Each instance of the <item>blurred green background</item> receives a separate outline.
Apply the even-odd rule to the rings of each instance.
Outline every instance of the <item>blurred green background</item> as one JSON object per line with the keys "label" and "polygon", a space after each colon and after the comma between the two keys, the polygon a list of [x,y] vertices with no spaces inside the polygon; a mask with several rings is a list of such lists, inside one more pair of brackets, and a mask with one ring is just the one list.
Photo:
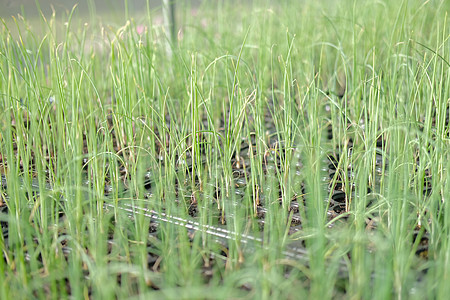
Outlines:
{"label": "blurred green background", "polygon": [[[126,5],[127,5],[129,14],[138,14],[146,10],[147,4],[147,0],[131,0],[126,1],[108,0],[83,0],[79,1],[69,0],[39,0],[38,2],[31,0],[0,0],[0,18],[8,19],[12,16],[16,16],[20,14],[28,19],[31,19],[39,16],[38,9],[37,10],[38,5],[46,17],[51,15],[53,7],[57,14],[66,12],[70,12],[74,5],[77,5],[77,12],[79,18],[90,17],[90,13],[94,13],[103,16],[119,17],[124,15]],[[148,2],[152,10],[160,10],[162,4],[162,0],[148,0]],[[188,3],[193,6],[199,5],[202,2],[199,0],[192,0],[188,1],[176,1],[176,3]]]}

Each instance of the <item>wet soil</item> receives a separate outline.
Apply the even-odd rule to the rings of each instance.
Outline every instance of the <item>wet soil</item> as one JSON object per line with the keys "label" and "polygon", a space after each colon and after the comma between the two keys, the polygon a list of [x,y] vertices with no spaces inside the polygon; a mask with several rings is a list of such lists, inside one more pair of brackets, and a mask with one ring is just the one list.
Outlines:
{"label": "wet soil", "polygon": [[[160,226],[165,222],[188,228],[189,239],[193,240],[197,231],[207,231],[223,247],[224,251],[206,260],[201,272],[206,282],[213,277],[212,269],[217,260],[227,260],[227,243],[233,239],[233,233],[227,229],[227,220],[236,216],[227,213],[219,205],[225,191],[219,186],[209,187],[214,191],[207,194],[207,188],[202,189],[198,177],[192,180],[193,162],[187,151],[184,158],[176,157],[177,173],[183,173],[173,181],[173,190],[179,206],[187,208],[187,216],[183,218],[164,214],[164,206],[159,212],[143,209],[137,212],[150,218],[149,233],[154,239],[160,239]],[[329,124],[323,135],[324,143],[330,145],[330,149],[321,162],[321,169],[325,175],[322,180],[323,185],[328,189],[328,194],[324,200],[327,206],[327,217],[331,227],[349,222],[350,216],[351,199],[355,199],[355,186],[345,186],[346,179],[355,177],[356,169],[350,163],[345,170],[340,166],[344,148],[350,158],[355,145],[351,137],[341,143],[334,141],[333,127]],[[262,242],[262,233],[265,227],[269,207],[265,200],[267,194],[274,193],[279,195],[280,208],[283,204],[283,192],[279,186],[262,188],[249,192],[250,179],[253,171],[250,161],[253,155],[257,155],[255,140],[243,137],[238,149],[232,156],[231,162],[233,184],[231,191],[235,205],[241,205],[249,197],[249,193],[257,194],[254,208],[246,217],[257,219],[261,235],[240,236],[243,241],[257,244]],[[268,110],[265,117],[266,130],[265,152],[260,154],[263,162],[260,168],[265,176],[273,176],[279,172],[283,172],[283,166],[281,162],[286,151],[283,147],[283,142],[278,140],[276,129]],[[302,180],[298,181],[287,206],[290,235],[301,232],[303,221],[302,212],[308,209],[305,199],[309,188]],[[381,153],[387,153],[388,141],[381,135],[376,143],[377,153],[374,161],[376,174],[374,179],[368,184],[367,195],[372,193],[371,187],[376,187],[381,175],[389,170],[389,161]],[[416,255],[423,259],[428,259],[428,247],[429,239],[427,231],[419,226],[411,229],[413,233],[411,243],[417,246]],[[112,119],[107,120],[110,132],[114,137],[114,146],[117,154],[125,162],[128,158],[125,149],[127,145],[120,142],[119,133],[115,132]],[[287,247],[285,253],[287,257],[302,260],[307,264],[307,257],[304,242]],[[158,250],[154,245],[148,244],[148,269],[159,273],[161,261]],[[146,198],[156,197],[153,190],[156,170],[149,170],[142,180]],[[0,204],[0,214],[8,215],[7,179],[5,173],[2,173]],[[119,165],[122,189],[118,195],[128,195],[130,176],[126,165]],[[214,225],[205,229],[198,221],[199,209],[206,210],[216,220]],[[300,175],[303,171],[302,158],[295,147],[292,152],[294,162],[290,171]],[[428,197],[432,191],[430,170],[426,170],[423,186],[423,194]],[[118,250],[114,240],[114,224],[111,224],[111,230],[108,240],[108,255]],[[213,198],[209,207],[201,207],[196,198],[202,193]],[[60,248],[67,260],[71,252],[68,241],[62,238]],[[4,241],[8,246],[8,223],[3,218],[0,222]],[[105,178],[104,197],[112,196],[115,192],[111,185],[110,180]],[[159,143],[163,140],[155,127],[154,132],[161,137],[154,144],[157,153],[163,153],[167,145]],[[374,230],[377,225],[377,216],[366,219],[367,230]],[[124,204],[121,209],[132,218],[137,213],[133,207]],[[34,180],[31,185],[37,191],[28,197],[38,197],[39,184]],[[0,156],[0,164],[3,170],[7,168],[7,161]],[[90,160],[84,159],[84,170],[88,173]],[[35,173],[35,162],[31,161],[29,168],[31,174]],[[54,153],[48,150],[47,161],[54,160]],[[159,289],[158,282],[149,282],[149,286],[155,289]],[[86,136],[84,136],[84,153],[88,156]],[[113,212],[113,207],[105,204],[105,212]],[[67,283],[66,293],[70,294],[70,285],[67,279],[61,279]],[[123,281],[123,276],[119,273],[116,279],[119,284]],[[161,168],[164,168],[165,157],[161,156],[160,161]],[[53,185],[49,178],[47,185],[50,191]],[[64,221],[64,212],[61,210],[60,223]],[[376,203],[368,201],[367,209]],[[86,182],[85,187],[90,188],[93,184]],[[139,280],[128,276],[127,281]],[[20,164],[21,172],[25,172],[24,166]],[[167,125],[170,131],[170,119]],[[25,124],[24,128],[28,128],[29,124]],[[222,124],[223,132],[226,124]],[[90,274],[86,270],[86,278]],[[209,143],[206,138],[204,143]],[[338,146],[332,148],[333,144]]]}

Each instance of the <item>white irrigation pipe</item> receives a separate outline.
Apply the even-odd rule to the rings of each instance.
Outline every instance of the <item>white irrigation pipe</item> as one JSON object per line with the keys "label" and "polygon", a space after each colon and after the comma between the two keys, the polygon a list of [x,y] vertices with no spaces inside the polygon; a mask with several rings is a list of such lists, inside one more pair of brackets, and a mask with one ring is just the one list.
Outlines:
{"label": "white irrigation pipe", "polygon": [[[123,201],[117,206],[108,203],[104,203],[104,207],[107,209],[117,209],[127,212],[130,216],[137,215],[142,215],[157,223],[167,223],[186,228],[191,236],[197,232],[203,232],[210,236],[215,238],[215,242],[227,247],[229,242],[239,240],[241,244],[248,245],[250,249],[245,249],[248,251],[257,248],[268,250],[268,246],[264,245],[264,241],[262,238],[246,234],[234,232],[220,227],[204,224],[191,220],[167,214],[163,212],[159,212],[147,208],[137,207],[129,203],[124,203]],[[283,251],[283,255],[287,258],[295,260],[307,265],[309,264],[309,257],[308,252],[305,248],[292,245],[287,245],[286,249]],[[339,261],[339,269],[340,277],[346,277],[348,273],[348,267],[344,260]],[[1,190],[7,190],[7,181],[6,177],[3,173],[1,176]],[[34,181],[30,184],[33,189],[38,189],[39,187],[38,183]],[[47,184],[46,189],[52,190],[51,184]],[[67,202],[67,198],[63,197],[62,200]],[[21,180],[21,186],[23,186],[23,181]]]}

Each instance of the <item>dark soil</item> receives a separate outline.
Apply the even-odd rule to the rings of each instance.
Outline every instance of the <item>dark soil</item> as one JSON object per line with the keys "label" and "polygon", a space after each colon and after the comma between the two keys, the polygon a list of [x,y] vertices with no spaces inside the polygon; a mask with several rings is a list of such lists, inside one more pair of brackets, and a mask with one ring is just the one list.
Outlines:
{"label": "dark soil", "polygon": [[[350,165],[344,170],[339,166],[343,149],[348,152],[351,158],[353,148],[358,146],[351,137],[345,141],[346,146],[335,142],[336,148],[330,150],[321,164],[325,175],[323,182],[331,196],[326,198],[328,221],[339,218],[339,225],[348,222],[351,217],[348,213],[351,206],[350,199],[354,198],[355,187],[345,186],[345,178],[354,177],[357,170]],[[257,155],[254,138],[242,138],[239,149],[234,153],[230,162],[233,172],[233,198],[237,205],[242,204],[250,192],[257,193],[257,204],[254,214],[247,217],[257,219],[261,233],[264,229],[267,212],[266,194],[271,191],[260,188],[255,191],[248,191],[249,180],[253,171],[250,163],[251,155]],[[206,188],[202,190],[199,178],[192,180],[193,164],[188,151],[185,159],[177,158],[177,172],[182,175],[173,182],[176,199],[181,207],[185,206],[190,217],[178,225],[188,227],[189,237],[193,240],[196,230],[200,229],[195,222],[201,208],[196,198],[203,193],[207,196]],[[261,168],[266,176],[272,176],[278,172],[283,172],[281,161],[286,152],[281,141],[277,139],[276,129],[269,112],[267,112],[265,123],[267,129],[266,152],[258,154],[263,156]],[[288,206],[290,230],[288,234],[294,234],[302,230],[302,210],[307,210],[305,198],[309,188],[300,180]],[[207,208],[217,221],[216,227],[210,232],[217,234],[217,240],[226,250],[228,239],[219,237],[226,229],[227,218],[233,217],[217,209],[217,204]],[[413,236],[411,243],[417,246],[416,255],[421,258],[428,259],[428,233],[422,227],[412,228]],[[124,161],[128,160],[126,145],[120,142],[119,133],[115,132],[112,119],[108,119],[110,133],[115,137],[113,142],[116,152]],[[151,218],[149,233],[156,239],[160,238],[159,226],[163,222],[171,222],[171,217],[148,213]],[[0,216],[6,216],[8,212],[7,174],[3,173],[1,183],[0,208]],[[227,259],[226,251],[205,261],[202,272],[206,282],[213,277],[213,267],[218,259]],[[153,245],[148,245],[148,269],[157,272],[161,271],[158,251]],[[142,181],[146,197],[153,197],[153,184],[158,170],[150,170]],[[126,165],[119,165],[123,189],[117,195],[129,195],[129,183],[131,179]],[[286,256],[306,258],[303,240],[300,251],[297,246],[286,249]],[[426,170],[426,175],[423,181],[423,194],[428,197],[432,191],[430,170]],[[378,153],[374,164],[377,169],[389,170],[389,164],[386,157]],[[332,126],[328,125],[323,135],[324,143],[333,144],[334,135]],[[8,247],[8,223],[4,217],[0,222],[5,246]],[[379,153],[386,153],[388,141],[381,135],[376,144]],[[217,203],[225,192],[215,185],[211,194],[214,199],[213,203]],[[104,194],[107,198],[115,193],[110,183],[110,179],[106,178],[105,183]],[[26,172],[22,163],[20,173],[36,174],[36,163],[32,160]],[[67,247],[68,241],[62,239],[61,248],[66,259],[71,254],[71,249]],[[112,228],[108,242],[108,254],[114,251],[115,246]],[[367,218],[367,230],[373,230],[377,227],[376,219]],[[301,175],[303,166],[300,157],[293,167],[294,171]],[[157,153],[163,153],[167,145],[163,145],[157,140],[154,146]],[[4,156],[0,156],[0,163],[2,170],[7,169],[7,162]],[[279,195],[281,207],[282,205],[282,191],[277,185],[275,193]],[[84,159],[84,172],[88,173],[90,161]],[[48,151],[47,158],[49,165],[55,154]],[[66,293],[70,294],[71,289],[68,280],[63,278],[67,286]],[[199,136],[200,142],[206,144],[209,140],[204,136]],[[84,135],[84,153],[88,157],[86,138]],[[38,185],[36,180],[32,184],[36,192],[33,197],[37,196]],[[375,181],[368,185],[368,195],[372,192],[370,186],[377,186]],[[120,285],[123,279],[119,273],[116,279]],[[153,281],[150,286],[155,289],[160,288]],[[165,166],[164,157],[161,157],[161,169]],[[263,235],[251,237],[257,241]],[[48,179],[48,188],[51,190],[52,184]],[[127,277],[128,282],[138,279]],[[156,127],[153,131],[160,135]],[[64,215],[60,215],[60,220],[64,220]],[[85,186],[92,187],[88,181]],[[294,148],[293,155],[298,154]],[[23,127],[28,128],[29,122]],[[368,202],[368,207],[374,203]],[[421,164],[418,158],[417,165]],[[166,139],[171,138],[167,134]],[[168,126],[170,130],[170,119]]]}

